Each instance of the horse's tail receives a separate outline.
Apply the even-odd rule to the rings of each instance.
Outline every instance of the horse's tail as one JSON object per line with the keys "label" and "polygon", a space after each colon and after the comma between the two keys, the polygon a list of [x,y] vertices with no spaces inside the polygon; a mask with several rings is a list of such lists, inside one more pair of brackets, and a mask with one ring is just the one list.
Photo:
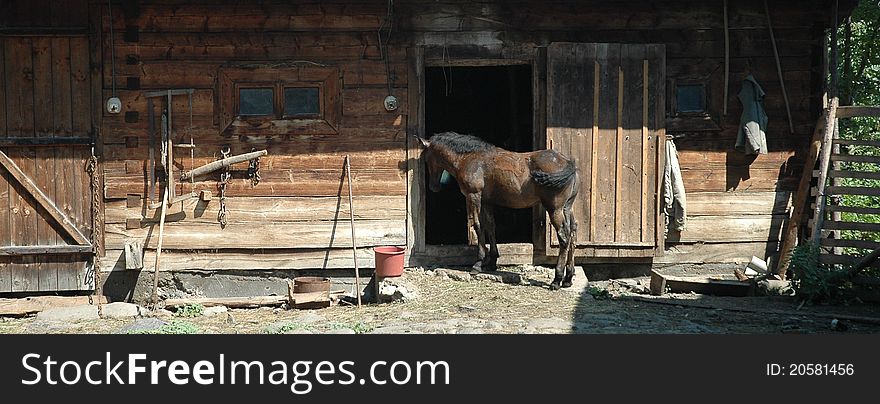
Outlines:
{"label": "horse's tail", "polygon": [[534,180],[538,185],[556,189],[561,189],[568,185],[576,176],[576,167],[574,159],[566,161],[568,162],[561,170],[554,172],[546,172],[536,168],[532,173]]}

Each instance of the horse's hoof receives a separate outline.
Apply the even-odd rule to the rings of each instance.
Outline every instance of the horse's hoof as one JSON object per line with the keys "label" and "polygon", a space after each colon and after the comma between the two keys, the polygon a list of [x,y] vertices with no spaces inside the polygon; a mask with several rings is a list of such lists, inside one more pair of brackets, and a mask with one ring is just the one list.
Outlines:
{"label": "horse's hoof", "polygon": [[554,282],[549,285],[550,289],[555,291],[560,289],[560,284],[556,282]]}
{"label": "horse's hoof", "polygon": [[481,268],[477,267],[472,267],[470,271],[468,272],[472,275],[475,275],[481,273],[483,273],[482,272]]}
{"label": "horse's hoof", "polygon": [[572,281],[570,280],[565,280],[567,281],[563,281],[561,285],[562,288],[568,288],[572,286]]}

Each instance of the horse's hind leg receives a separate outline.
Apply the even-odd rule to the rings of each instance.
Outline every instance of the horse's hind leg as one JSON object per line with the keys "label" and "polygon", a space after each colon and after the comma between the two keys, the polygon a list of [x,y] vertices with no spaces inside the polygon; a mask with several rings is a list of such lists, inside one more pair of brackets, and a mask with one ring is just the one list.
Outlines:
{"label": "horse's hind leg", "polygon": [[574,254],[577,244],[577,229],[578,225],[570,204],[566,204],[564,211],[565,220],[567,225],[566,227],[569,232],[569,245],[566,257],[566,273],[561,285],[564,288],[572,286],[572,279],[575,273],[574,258]]}
{"label": "horse's hind leg", "polygon": [[481,217],[481,193],[471,193],[466,195],[467,209],[473,224],[474,229],[478,239],[478,259],[472,268],[472,272],[480,272],[482,269],[483,263],[486,257],[486,245],[485,235],[482,230]]}
{"label": "horse's hind leg", "polygon": [[[556,267],[554,280],[551,282],[550,287],[553,291],[560,288],[566,275],[566,264],[568,260],[569,250],[572,248],[569,237],[570,233],[568,229],[568,224],[564,213],[564,209],[560,208],[550,212],[550,220],[556,231],[560,246],[559,254]],[[569,279],[569,287],[570,285],[570,277]]]}
{"label": "horse's hind leg", "polygon": [[495,271],[497,268],[497,259],[499,256],[496,239],[495,228],[495,221],[494,210],[491,205],[481,206],[481,226],[484,232],[484,236],[489,246],[487,257],[483,264],[483,269],[490,271]]}

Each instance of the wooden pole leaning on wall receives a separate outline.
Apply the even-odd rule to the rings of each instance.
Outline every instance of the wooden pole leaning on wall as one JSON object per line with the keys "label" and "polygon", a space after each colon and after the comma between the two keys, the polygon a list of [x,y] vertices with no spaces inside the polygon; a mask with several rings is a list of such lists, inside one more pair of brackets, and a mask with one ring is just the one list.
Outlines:
{"label": "wooden pole leaning on wall", "polygon": [[726,116],[728,109],[729,85],[730,52],[728,17],[728,0],[723,0],[724,36],[725,53],[724,66],[724,78],[723,101],[723,115]]}
{"label": "wooden pole leaning on wall", "polygon": [[352,238],[353,262],[355,271],[355,279],[357,302],[357,307],[361,307],[362,303],[359,270],[357,259],[357,248],[354,215],[353,194],[352,179],[350,171],[350,156],[346,154],[344,162],[345,176],[347,176],[350,219]]}
{"label": "wooden pole leaning on wall", "polygon": [[784,80],[780,59],[776,44],[774,32],[771,21],[767,0],[763,1],[771,43],[776,65],[778,77],[780,84],[790,129],[790,133],[794,133],[794,129],[792,116],[789,101],[786,90]]}
{"label": "wooden pole leaning on wall", "polygon": [[782,243],[779,254],[780,259],[776,272],[780,279],[784,279],[790,263],[790,256],[797,242],[800,226],[806,211],[810,193],[810,185],[813,175],[813,169],[816,163],[820,150],[828,111],[826,110],[817,121],[810,144],[809,150],[806,156],[798,187],[792,197],[792,212],[782,235]]}
{"label": "wooden pole leaning on wall", "polygon": [[154,306],[158,303],[158,292],[159,270],[163,239],[167,205],[169,196],[168,188],[166,187],[163,193],[163,197],[161,207],[159,230],[155,263],[153,278],[153,286],[151,296],[151,301]]}
{"label": "wooden pole leaning on wall", "polygon": [[811,238],[813,244],[818,246],[820,241],[822,228],[824,224],[825,202],[826,198],[825,193],[827,178],[833,146],[833,135],[835,127],[837,124],[837,110],[839,103],[838,97],[833,97],[831,101],[825,125],[819,169],[819,174],[817,184],[817,193],[815,201],[814,221]]}

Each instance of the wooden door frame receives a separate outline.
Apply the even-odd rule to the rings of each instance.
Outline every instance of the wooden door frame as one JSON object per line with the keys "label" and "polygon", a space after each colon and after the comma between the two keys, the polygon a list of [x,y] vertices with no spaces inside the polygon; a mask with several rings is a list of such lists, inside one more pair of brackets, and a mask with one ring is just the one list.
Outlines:
{"label": "wooden door frame", "polygon": [[[546,89],[544,84],[546,76],[546,48],[537,46],[525,49],[509,57],[499,58],[495,55],[480,58],[471,56],[456,58],[453,52],[452,57],[432,58],[425,55],[430,52],[443,50],[443,46],[413,46],[407,50],[409,115],[407,121],[407,244],[406,265],[472,265],[476,246],[460,245],[429,245],[425,243],[426,217],[424,167],[420,160],[422,147],[414,136],[425,136],[425,68],[430,67],[469,67],[527,65],[531,66],[533,130],[532,137],[533,149],[537,150],[545,147],[545,132],[546,122],[545,109]],[[498,245],[501,256],[499,264],[532,264],[536,258],[544,255],[544,218],[546,214],[542,207],[534,207],[532,217],[532,243],[506,243]]]}

